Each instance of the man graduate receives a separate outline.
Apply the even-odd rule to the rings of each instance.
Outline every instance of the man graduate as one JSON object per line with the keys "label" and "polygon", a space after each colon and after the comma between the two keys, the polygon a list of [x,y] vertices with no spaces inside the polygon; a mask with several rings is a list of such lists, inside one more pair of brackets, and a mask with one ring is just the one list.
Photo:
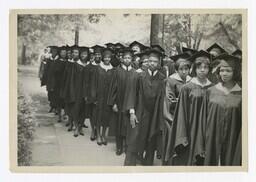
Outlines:
{"label": "man graduate", "polygon": [[114,112],[116,112],[117,116],[116,133],[116,154],[120,156],[123,152],[123,142],[125,141],[126,135],[126,126],[129,121],[130,116],[129,112],[134,112],[133,103],[134,103],[135,95],[135,90],[136,84],[137,74],[134,68],[132,68],[131,64],[133,56],[133,52],[130,48],[125,48],[123,51],[123,60],[121,66],[116,68],[113,73],[112,79],[111,81],[108,99],[108,103],[112,108]]}
{"label": "man graduate", "polygon": [[159,135],[162,127],[163,115],[163,106],[165,86],[165,76],[159,71],[160,67],[160,60],[162,53],[152,48],[149,52],[149,67],[146,71],[141,73],[140,77],[138,79],[137,87],[138,93],[136,98],[137,102],[135,109],[135,112],[130,114],[130,128],[136,129],[136,126],[138,131],[131,132],[133,136],[132,137],[133,140],[128,140],[128,145],[126,159],[126,165],[136,165],[136,153],[143,154],[145,151],[144,165],[153,165],[154,157],[157,146],[156,142]]}
{"label": "man graduate", "polygon": [[96,112],[96,104],[95,106],[96,98],[96,92],[95,81],[96,83],[95,77],[96,79],[95,75],[97,71],[97,69],[102,59],[102,53],[103,47],[98,45],[96,45],[90,48],[94,49],[93,50],[93,59],[85,68],[84,73],[84,77],[83,92],[86,103],[85,108],[86,118],[89,118],[92,131],[90,138],[92,141],[96,139],[96,127],[95,118],[97,113]]}

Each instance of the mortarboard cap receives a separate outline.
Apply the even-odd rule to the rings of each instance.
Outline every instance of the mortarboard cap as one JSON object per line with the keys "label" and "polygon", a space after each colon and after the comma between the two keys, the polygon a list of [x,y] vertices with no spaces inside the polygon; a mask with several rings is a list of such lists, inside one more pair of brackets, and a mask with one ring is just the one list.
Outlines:
{"label": "mortarboard cap", "polygon": [[92,48],[94,53],[98,52],[99,53],[100,52],[101,53],[104,47],[103,47],[99,45],[95,45],[90,48]]}
{"label": "mortarboard cap", "polygon": [[107,47],[108,48],[114,49],[115,48],[115,44],[111,43],[107,43],[105,44]]}
{"label": "mortarboard cap", "polygon": [[213,59],[217,61],[218,61],[220,67],[221,66],[229,66],[234,68],[240,65],[241,63],[241,59],[238,58],[238,57],[237,57],[226,53],[222,54],[218,56],[215,58]]}
{"label": "mortarboard cap", "polygon": [[237,57],[241,59],[242,57],[242,51],[239,49],[235,50],[232,54],[232,55]]}
{"label": "mortarboard cap", "polygon": [[212,50],[216,50],[218,56],[219,55],[225,53],[227,53],[225,49],[220,46],[219,44],[215,43],[209,47],[206,51],[210,53]]}
{"label": "mortarboard cap", "polygon": [[189,53],[185,52],[184,53],[172,56],[170,58],[175,62],[179,59],[187,59],[191,57]]}
{"label": "mortarboard cap", "polygon": [[150,55],[153,56],[151,55],[156,56],[158,56],[156,57],[162,58],[164,54],[162,52],[152,48],[150,49],[147,51],[146,51],[150,57]]}
{"label": "mortarboard cap", "polygon": [[158,50],[160,52],[164,53],[166,51],[159,45],[155,44],[150,46],[152,47],[150,48]]}
{"label": "mortarboard cap", "polygon": [[191,55],[189,56],[191,56],[197,52],[197,50],[185,47],[182,47],[182,51],[183,53],[187,53]]}
{"label": "mortarboard cap", "polygon": [[67,50],[67,47],[65,46],[62,46],[58,47],[59,52],[60,51],[63,50]]}
{"label": "mortarboard cap", "polygon": [[143,44],[137,41],[132,41],[134,42],[130,43],[129,47],[131,48],[135,46],[138,46],[142,49],[146,48],[145,47]]}
{"label": "mortarboard cap", "polygon": [[112,49],[108,47],[107,48],[103,48],[103,54],[112,54],[113,53],[113,49]]}
{"label": "mortarboard cap", "polygon": [[84,46],[80,46],[79,48],[80,52],[89,52],[89,47]]}
{"label": "mortarboard cap", "polygon": [[117,44],[114,44],[115,49],[120,49],[126,47],[124,45],[120,43],[115,43]]}
{"label": "mortarboard cap", "polygon": [[58,51],[59,51],[59,47],[57,46],[47,46],[50,48],[50,52],[55,51],[53,50]]}
{"label": "mortarboard cap", "polygon": [[191,61],[192,63],[195,62],[196,59],[200,57],[207,57],[211,63],[212,57],[213,56],[209,53],[203,50],[201,50],[199,51],[189,58],[188,57],[188,61]]}
{"label": "mortarboard cap", "polygon": [[134,51],[129,47],[125,47],[123,48],[122,49],[122,53],[124,54],[129,53],[133,55],[134,53]]}

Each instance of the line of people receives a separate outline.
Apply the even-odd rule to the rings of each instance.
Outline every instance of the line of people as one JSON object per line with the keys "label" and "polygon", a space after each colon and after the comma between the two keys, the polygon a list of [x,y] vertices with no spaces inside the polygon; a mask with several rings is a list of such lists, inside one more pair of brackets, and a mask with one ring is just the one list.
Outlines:
{"label": "line of people", "polygon": [[183,47],[180,54],[168,58],[163,48],[158,45],[146,46],[135,40],[127,47],[119,43],[109,43],[104,46],[96,45],[92,47],[75,46],[49,46],[42,57],[39,74],[41,85],[46,87],[51,108],[49,112],[55,111],[59,116],[58,122],[62,122],[62,109],[68,117],[68,131],[74,131],[74,136],[84,135],[83,130],[85,118],[90,119],[91,133],[90,139],[100,145],[107,145],[107,136],[116,136],[116,155],[120,155],[125,152],[125,158],[124,165],[153,165],[155,157],[162,160],[162,165],[241,165],[242,157],[241,131],[242,125],[242,89],[241,70],[242,50],[237,50],[230,54],[216,42],[206,50],[196,50]]}

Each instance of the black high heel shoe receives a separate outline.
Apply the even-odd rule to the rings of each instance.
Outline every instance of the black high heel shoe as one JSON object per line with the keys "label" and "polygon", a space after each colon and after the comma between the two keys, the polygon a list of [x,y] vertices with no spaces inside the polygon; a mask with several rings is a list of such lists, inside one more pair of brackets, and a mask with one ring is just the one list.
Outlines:
{"label": "black high heel shoe", "polygon": [[102,142],[101,137],[97,137],[97,143],[100,147],[102,144]]}
{"label": "black high heel shoe", "polygon": [[107,141],[106,141],[105,137],[101,137],[102,143],[103,145],[107,145]]}

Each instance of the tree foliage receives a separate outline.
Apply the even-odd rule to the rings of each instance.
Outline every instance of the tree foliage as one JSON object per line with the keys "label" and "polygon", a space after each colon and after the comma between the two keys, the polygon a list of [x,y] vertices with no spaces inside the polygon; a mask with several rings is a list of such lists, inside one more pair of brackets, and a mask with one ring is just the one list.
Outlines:
{"label": "tree foliage", "polygon": [[195,49],[204,49],[206,48],[215,42],[217,42],[224,47],[229,51],[233,51],[238,48],[241,48],[242,28],[242,19],[241,15],[237,14],[228,15],[222,14],[207,14],[203,15],[195,14],[173,14],[169,15],[165,15],[164,36],[165,43],[164,46],[171,51],[175,50],[179,52],[182,45]]}
{"label": "tree foliage", "polygon": [[[57,14],[51,15],[47,14],[41,15],[27,15],[18,15],[18,48],[19,62],[21,62],[22,49],[23,43],[26,47],[26,59],[28,63],[33,60],[37,60],[39,54],[46,45],[64,45],[66,44],[73,45],[75,38],[75,30],[80,29],[79,38],[82,39],[86,37],[86,41],[92,42],[101,42],[102,45],[108,41],[126,43],[128,43],[136,39],[137,40],[148,45],[150,44],[150,14],[124,14],[120,15],[90,14]],[[230,52],[235,50],[237,48],[241,48],[242,22],[242,17],[238,14],[206,14],[202,15],[196,14],[165,14],[163,23],[164,27],[162,38],[163,46],[167,51],[167,54],[177,54],[180,50],[181,46],[185,46],[196,49],[204,49],[211,45],[212,43],[217,42]],[[153,26],[158,26],[158,24],[153,24]]]}

